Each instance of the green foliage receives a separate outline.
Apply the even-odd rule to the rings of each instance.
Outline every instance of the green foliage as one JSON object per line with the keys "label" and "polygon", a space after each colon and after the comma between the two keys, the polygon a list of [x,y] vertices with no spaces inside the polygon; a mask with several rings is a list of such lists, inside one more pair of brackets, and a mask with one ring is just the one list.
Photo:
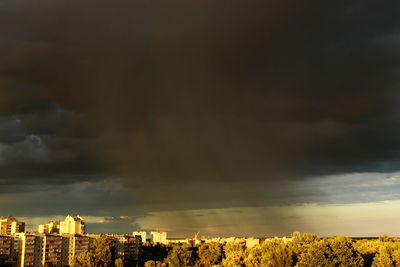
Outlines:
{"label": "green foliage", "polygon": [[400,266],[400,246],[399,242],[394,242],[396,243],[386,243],[381,246],[373,261],[372,266],[375,267],[391,267]]}
{"label": "green foliage", "polygon": [[119,258],[115,260],[115,267],[124,267],[124,264],[122,258]]}
{"label": "green foliage", "polygon": [[318,238],[315,234],[307,233],[303,233],[303,235],[302,236],[300,232],[293,232],[292,237],[292,242],[298,244],[309,244],[314,242],[319,239]]}
{"label": "green foliage", "polygon": [[372,263],[375,256],[379,251],[380,247],[383,245],[381,241],[377,240],[359,240],[353,244],[354,249],[358,251],[360,253],[364,260],[364,266],[371,266]]}
{"label": "green foliage", "polygon": [[72,267],[95,267],[94,263],[95,265],[93,258],[92,260],[92,255],[88,252],[84,252],[74,257],[72,264]]}
{"label": "green foliage", "polygon": [[245,245],[241,243],[239,243],[229,242],[224,246],[225,258],[222,263],[223,266],[230,267],[235,267],[244,266],[245,250]]}
{"label": "green foliage", "polygon": [[277,238],[267,239],[260,244],[245,248],[245,244],[241,242],[229,242],[224,245],[214,242],[202,244],[198,246],[180,245],[168,246],[168,256],[164,259],[164,263],[153,260],[145,262],[142,266],[149,267],[178,267],[182,266],[211,267],[301,267],[316,266],[339,267],[362,267],[366,266],[381,267],[390,267],[400,266],[400,241],[384,237],[372,240],[359,240],[355,241],[344,236],[334,236],[331,238],[320,239],[316,235],[307,233],[302,234],[294,232],[292,238]]}
{"label": "green foliage", "polygon": [[277,266],[294,266],[296,259],[296,255],[294,251],[293,244],[291,243],[286,243],[281,239],[275,238],[271,240],[266,240],[261,247],[261,266],[268,266],[272,267]]}
{"label": "green foliage", "polygon": [[392,240],[386,235],[382,235],[380,236],[379,237],[379,241],[384,242],[388,242]]}
{"label": "green foliage", "polygon": [[162,262],[168,255],[167,246],[163,244],[147,244],[142,246],[141,251],[142,249],[141,258],[141,264],[143,264],[150,261],[157,262],[157,261]]}
{"label": "green foliage", "polygon": [[110,266],[113,261],[113,254],[115,247],[115,242],[114,240],[110,238],[105,236],[101,236],[100,238],[95,239],[90,250],[95,260],[95,265],[98,266]]}
{"label": "green foliage", "polygon": [[221,263],[223,258],[223,249],[222,245],[216,242],[212,242],[208,243],[205,243],[200,246],[198,252],[199,259],[197,263],[198,266],[207,267],[209,267]]}
{"label": "green foliage", "polygon": [[262,250],[260,245],[257,245],[250,248],[247,248],[245,251],[245,256],[244,263],[246,267],[257,267],[261,266],[261,264]]}
{"label": "green foliage", "polygon": [[293,247],[292,248],[297,258],[302,254],[307,252],[313,244],[320,240],[315,234],[307,233],[303,233],[303,235],[302,235],[298,232],[294,232],[292,235],[292,243]]}
{"label": "green foliage", "polygon": [[150,260],[144,263],[144,267],[165,267],[166,265],[166,264],[159,261],[156,261]]}
{"label": "green foliage", "polygon": [[107,267],[115,265],[113,260],[114,256],[115,242],[114,240],[106,236],[102,236],[96,239],[95,239],[90,248],[89,252],[85,252],[75,257],[73,261],[72,266],[89,267]]}
{"label": "green foliage", "polygon": [[359,252],[354,249],[350,240],[345,237],[341,236],[336,236],[331,239],[324,240],[320,240],[315,242],[310,246],[308,251],[304,253],[299,256],[299,261],[297,265],[298,267],[307,266],[364,266],[364,261]]}
{"label": "green foliage", "polygon": [[185,244],[183,245],[177,245],[173,246],[171,251],[168,253],[168,257],[164,260],[168,265],[169,266],[193,266],[196,260],[194,253],[194,249]]}

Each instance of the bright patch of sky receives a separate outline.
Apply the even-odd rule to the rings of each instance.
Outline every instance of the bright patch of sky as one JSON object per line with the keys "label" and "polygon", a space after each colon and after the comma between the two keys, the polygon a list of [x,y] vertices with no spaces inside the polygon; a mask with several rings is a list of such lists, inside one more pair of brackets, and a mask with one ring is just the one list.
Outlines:
{"label": "bright patch of sky", "polygon": [[[142,213],[135,206],[133,197],[127,197],[131,191],[126,191],[117,180],[107,180],[94,182],[86,181],[66,186],[53,186],[45,191],[28,192],[18,194],[17,200],[21,200],[21,205],[28,199],[36,199],[38,204],[51,201],[59,207],[52,211],[63,210],[73,215],[80,209],[80,215],[86,219],[88,232],[109,232],[128,233],[138,230],[145,230],[149,232],[157,229],[168,231],[170,237],[189,237],[198,230],[205,236],[288,236],[295,231],[315,233],[320,236],[328,236],[336,234],[341,234],[351,236],[375,236],[384,235],[397,236],[399,232],[398,227],[400,204],[400,172],[393,173],[357,173],[319,177],[302,182],[296,182],[299,194],[312,197],[302,203],[270,206],[244,207],[209,209],[196,209],[153,211]],[[20,218],[28,222],[28,230],[36,230],[38,224],[42,224],[50,220],[63,219],[67,214],[61,215]],[[13,195],[4,194],[0,200],[4,204],[8,200],[16,205],[20,204]],[[73,201],[67,205],[56,197],[60,195]],[[91,208],[99,205],[103,207],[95,213],[90,212]],[[114,199],[117,195],[121,198],[110,203],[107,199]],[[110,206],[117,207],[111,213]],[[84,203],[85,209],[79,206]]]}
{"label": "bright patch of sky", "polygon": [[400,236],[400,231],[398,226],[400,205],[400,201],[379,202],[344,204],[317,204],[263,207],[253,207],[218,209],[161,212],[153,212],[135,221],[134,224],[143,229],[161,229],[167,231],[173,236],[185,237],[199,231],[205,236],[244,236],[267,237],[280,236],[284,235],[289,236],[295,231],[315,233],[319,236],[330,236],[338,234],[354,237],[361,237],[387,235],[392,236]]}

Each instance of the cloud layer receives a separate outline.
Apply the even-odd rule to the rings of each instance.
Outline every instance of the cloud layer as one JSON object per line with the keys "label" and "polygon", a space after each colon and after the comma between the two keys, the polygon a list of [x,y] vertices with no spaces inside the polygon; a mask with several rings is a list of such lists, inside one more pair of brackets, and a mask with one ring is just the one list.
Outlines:
{"label": "cloud layer", "polygon": [[[312,177],[357,172],[392,172],[399,169],[400,134],[398,105],[399,35],[398,2],[378,3],[371,1],[353,3],[339,1],[332,4],[315,1],[293,3],[289,1],[267,2],[239,1],[234,3],[209,1],[190,3],[182,1],[149,3],[145,1],[112,3],[88,1],[7,1],[0,5],[0,177],[2,198],[10,192],[26,200],[13,212],[26,216],[31,208],[29,195],[41,190],[48,190],[45,195],[68,190],[76,185],[90,184],[94,190],[74,191],[73,196],[82,201],[72,209],[86,211],[94,216],[134,215],[152,211],[206,209],[306,203],[314,201],[324,202],[323,191],[299,190],[299,184],[308,182]],[[121,184],[125,192],[92,206],[92,196],[97,194],[95,185],[104,181]],[[44,202],[42,208],[32,209],[38,216],[56,214],[54,209]],[[129,208],[117,209],[120,205],[130,207],[131,214],[123,213]]]}

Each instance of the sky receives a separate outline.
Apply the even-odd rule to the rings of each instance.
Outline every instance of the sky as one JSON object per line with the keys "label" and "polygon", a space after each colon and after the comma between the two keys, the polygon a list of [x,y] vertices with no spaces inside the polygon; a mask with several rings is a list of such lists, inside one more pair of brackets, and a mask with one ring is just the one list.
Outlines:
{"label": "sky", "polygon": [[0,3],[0,216],[12,215],[27,222],[28,229],[35,230],[38,224],[70,214],[86,218],[88,232],[129,233],[136,230],[165,230],[173,237],[191,236],[198,231],[204,236],[284,236],[296,231],[316,233],[321,236],[340,234],[355,236],[399,235],[400,179],[400,93],[399,89],[400,51],[400,3],[396,1],[210,1],[123,1],[5,0]]}

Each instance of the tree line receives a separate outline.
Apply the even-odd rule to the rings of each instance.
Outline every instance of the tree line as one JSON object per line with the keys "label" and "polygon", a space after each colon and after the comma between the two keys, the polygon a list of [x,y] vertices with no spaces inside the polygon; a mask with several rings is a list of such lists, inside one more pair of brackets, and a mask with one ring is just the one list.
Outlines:
{"label": "tree line", "polygon": [[383,267],[400,266],[400,240],[382,236],[376,239],[368,239],[356,240],[341,236],[334,236],[330,238],[320,238],[313,234],[306,233],[302,234],[295,232],[290,239],[282,238],[275,238],[267,239],[258,244],[246,248],[246,242],[230,242],[226,243],[210,242],[197,245],[179,244],[169,245],[155,244],[143,244],[139,261],[128,263],[114,257],[112,251],[112,242],[104,238],[94,243],[90,251],[76,257],[74,266],[88,266],[121,267],[125,266],[164,267],[192,266],[197,267],[284,267],[326,266],[331,267],[341,266],[345,267],[350,266],[363,266]]}

